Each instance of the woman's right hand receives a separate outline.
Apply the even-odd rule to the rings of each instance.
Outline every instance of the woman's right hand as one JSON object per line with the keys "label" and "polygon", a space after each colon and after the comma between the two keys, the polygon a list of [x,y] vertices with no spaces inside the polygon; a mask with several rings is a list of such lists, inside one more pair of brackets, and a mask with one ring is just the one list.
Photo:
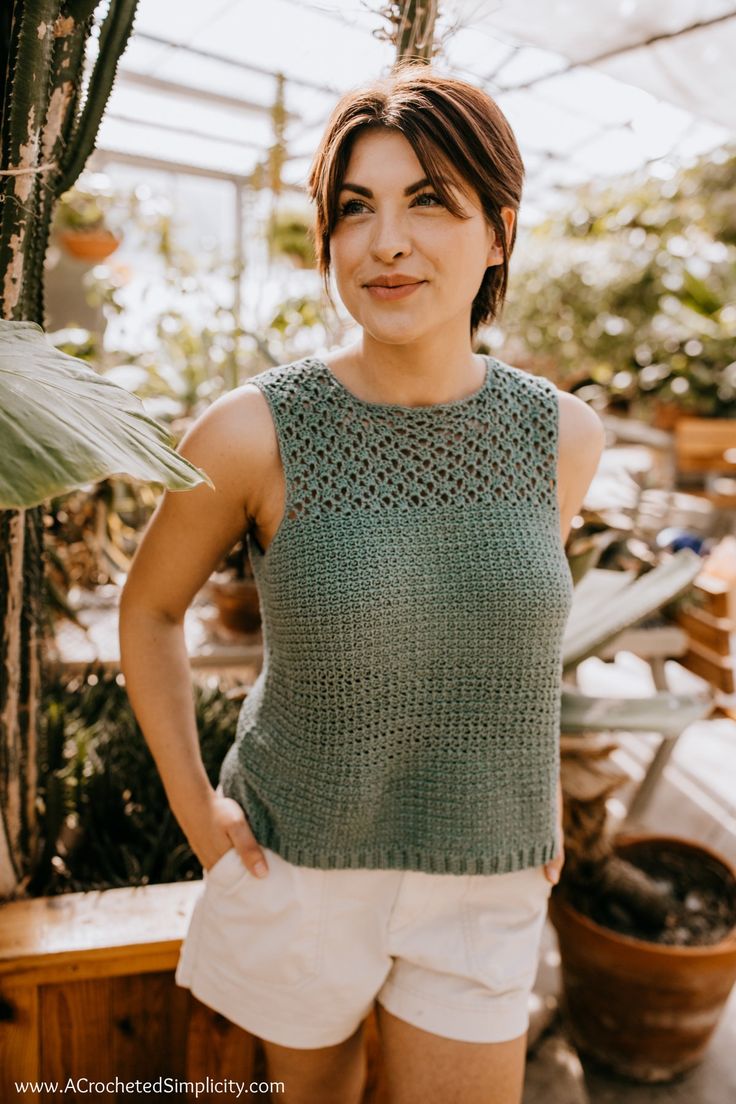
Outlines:
{"label": "woman's right hand", "polygon": [[237,851],[244,865],[255,877],[265,877],[269,871],[264,853],[253,833],[242,808],[235,800],[224,796],[219,784],[211,801],[209,822],[205,827],[200,823],[197,827],[196,838],[188,835],[190,845],[207,873],[232,846]]}

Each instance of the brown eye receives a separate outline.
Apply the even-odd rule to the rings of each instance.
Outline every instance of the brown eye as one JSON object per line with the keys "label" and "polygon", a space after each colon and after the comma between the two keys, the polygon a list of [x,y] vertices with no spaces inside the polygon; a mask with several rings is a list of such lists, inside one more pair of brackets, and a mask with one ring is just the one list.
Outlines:
{"label": "brown eye", "polygon": [[351,199],[340,206],[339,213],[339,217],[355,213],[355,204],[359,207],[364,206],[361,200],[355,199]]}
{"label": "brown eye", "polygon": [[433,201],[431,205],[438,204],[443,205],[441,200],[438,196],[433,193],[428,192],[424,192],[419,195],[415,198],[415,203],[417,203],[421,200],[427,199]]}

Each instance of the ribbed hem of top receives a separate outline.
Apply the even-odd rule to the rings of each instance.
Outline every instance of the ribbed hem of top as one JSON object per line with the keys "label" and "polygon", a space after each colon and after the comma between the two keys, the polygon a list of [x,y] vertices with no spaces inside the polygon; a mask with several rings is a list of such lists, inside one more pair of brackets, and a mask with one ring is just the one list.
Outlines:
{"label": "ribbed hem of top", "polygon": [[293,865],[327,869],[379,869],[410,870],[434,874],[489,874],[508,873],[542,865],[556,857],[557,847],[555,838],[509,848],[501,852],[474,852],[460,853],[405,846],[378,847],[343,850],[317,847],[275,839],[268,832],[256,833],[257,841]]}

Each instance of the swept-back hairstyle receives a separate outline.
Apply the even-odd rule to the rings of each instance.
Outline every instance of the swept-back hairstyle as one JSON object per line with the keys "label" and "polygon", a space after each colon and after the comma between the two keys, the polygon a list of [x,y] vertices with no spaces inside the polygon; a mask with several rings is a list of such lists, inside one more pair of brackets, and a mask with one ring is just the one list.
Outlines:
{"label": "swept-back hairstyle", "polygon": [[339,195],[355,139],[366,128],[384,128],[400,132],[411,145],[431,185],[451,213],[461,217],[462,212],[443,180],[449,173],[463,189],[469,185],[478,194],[487,222],[493,227],[503,251],[503,263],[487,268],[471,309],[471,336],[481,324],[493,320],[501,309],[507,289],[509,261],[516,237],[516,218],[508,242],[501,214],[502,206],[518,211],[525,171],[513,131],[497,104],[487,93],[464,81],[437,73],[416,63],[398,68],[388,76],[345,94],[335,106],[314,158],[308,177],[308,191],[315,205],[315,243],[318,266],[327,288],[330,269],[330,238],[339,216]]}

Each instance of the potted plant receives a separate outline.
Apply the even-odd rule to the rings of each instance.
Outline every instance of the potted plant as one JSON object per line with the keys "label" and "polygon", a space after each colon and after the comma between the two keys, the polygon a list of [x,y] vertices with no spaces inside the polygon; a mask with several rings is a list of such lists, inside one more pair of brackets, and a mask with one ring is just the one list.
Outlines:
{"label": "potted plant", "polygon": [[269,223],[267,236],[271,257],[284,257],[300,268],[313,268],[316,260],[311,225],[308,215],[299,210],[285,209],[275,213]]}
{"label": "potted plant", "polygon": [[98,263],[104,260],[118,248],[122,239],[120,234],[113,232],[106,223],[111,204],[111,197],[99,192],[84,191],[75,187],[61,196],[56,209],[55,222],[61,244],[68,253],[77,259],[92,263]]}
{"label": "potted plant", "polygon": [[736,868],[707,846],[683,838],[653,834],[619,833],[608,842],[600,842],[596,882],[586,886],[578,869],[575,890],[569,874],[551,894],[549,915],[558,935],[562,967],[564,1004],[572,1039],[578,1049],[619,1074],[643,1083],[668,1082],[701,1061],[736,980]]}
{"label": "potted plant", "polygon": [[[562,878],[550,897],[550,916],[559,940],[563,987],[562,1002],[574,1044],[617,1073],[642,1082],[668,1081],[700,1061],[736,978],[736,871],[727,859],[694,841],[655,834],[610,833],[606,831],[608,797],[629,777],[610,759],[617,746],[614,731],[655,732],[674,738],[691,723],[710,714],[713,699],[700,695],[676,695],[662,690],[649,698],[603,699],[584,696],[571,686],[563,689],[561,755],[565,852]],[[569,674],[582,659],[595,654],[626,628],[642,621],[686,592],[702,567],[698,554],[684,548],[637,578],[634,572],[591,569],[587,588],[578,584],[563,648],[563,666]]]}
{"label": "potted plant", "polygon": [[220,623],[230,633],[249,634],[258,631],[261,624],[259,597],[244,535],[225,558],[223,564],[224,569],[213,574],[209,581],[209,592],[217,609]]}

